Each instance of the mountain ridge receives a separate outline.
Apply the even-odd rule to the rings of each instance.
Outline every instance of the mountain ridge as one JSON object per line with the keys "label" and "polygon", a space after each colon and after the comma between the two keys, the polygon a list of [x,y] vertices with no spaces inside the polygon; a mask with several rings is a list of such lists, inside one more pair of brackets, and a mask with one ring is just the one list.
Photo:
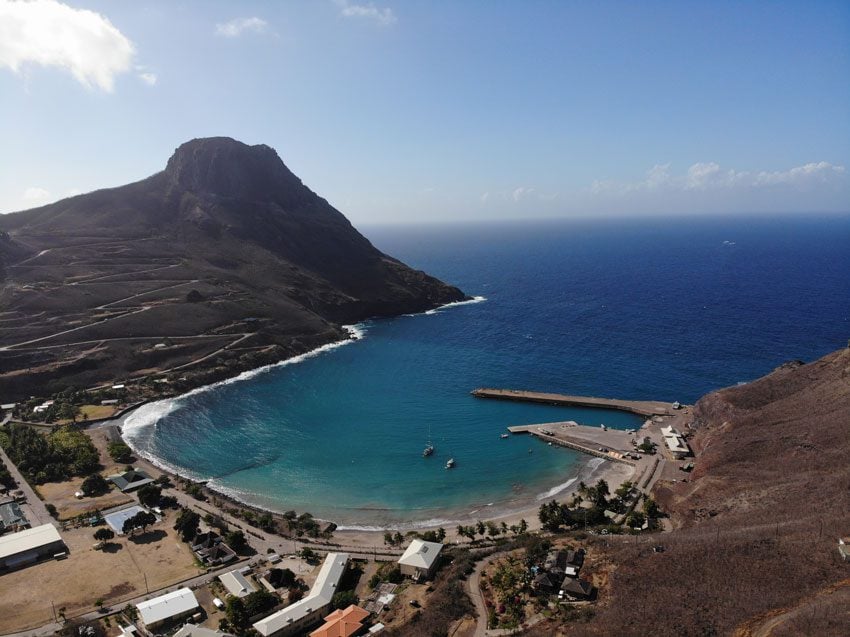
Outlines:
{"label": "mountain ridge", "polygon": [[[193,139],[179,146],[162,171],[131,184],[80,195],[34,209],[0,216],[0,300],[6,321],[0,321],[0,395],[31,391],[32,381],[23,380],[22,364],[57,386],[59,367],[70,373],[67,382],[77,384],[163,370],[163,365],[134,365],[126,357],[139,349],[110,353],[125,364],[106,364],[102,374],[72,372],[69,356],[49,357],[48,347],[70,353],[74,345],[132,339],[175,337],[209,337],[216,333],[253,334],[248,340],[252,356],[265,347],[285,350],[256,357],[261,365],[344,336],[339,324],[421,311],[468,298],[460,291],[379,251],[336,209],[301,182],[268,145],[250,146],[226,137]],[[77,365],[110,352],[86,353],[72,359]],[[63,322],[74,334],[61,334]],[[162,352],[144,359],[163,359]],[[178,355],[182,370],[188,361]],[[232,366],[240,371],[247,363]]]}

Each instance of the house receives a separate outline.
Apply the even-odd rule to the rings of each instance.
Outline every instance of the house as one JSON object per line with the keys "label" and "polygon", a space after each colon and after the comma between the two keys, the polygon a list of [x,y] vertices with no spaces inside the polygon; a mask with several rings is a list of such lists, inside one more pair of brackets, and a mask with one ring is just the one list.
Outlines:
{"label": "house", "polygon": [[221,582],[230,595],[241,598],[248,595],[256,590],[255,586],[238,570],[234,570],[223,574],[217,577]]}
{"label": "house", "polygon": [[188,617],[195,613],[199,608],[199,604],[192,590],[188,588],[182,588],[170,593],[136,604],[141,620],[148,631],[155,629],[167,623]]}
{"label": "house", "polygon": [[224,543],[222,538],[212,530],[207,532],[197,534],[190,544],[192,550],[201,561],[207,565],[220,565],[236,559],[236,553],[228,545]]}
{"label": "house", "polygon": [[337,610],[325,617],[325,624],[319,628],[310,633],[310,637],[351,637],[362,633],[363,627],[363,621],[369,616],[369,612],[355,605],[351,605],[343,610]]}
{"label": "house", "polygon": [[19,505],[13,500],[9,500],[4,502],[0,503],[0,533],[8,531],[19,531],[28,528],[30,525]]}
{"label": "house", "polygon": [[576,601],[589,599],[593,593],[593,588],[591,584],[585,580],[570,577],[566,577],[563,581],[559,593],[559,598],[566,598],[567,600]]}
{"label": "house", "polygon": [[398,561],[400,567],[401,573],[414,579],[430,578],[434,574],[443,545],[439,543],[425,541],[418,539],[414,539]]}
{"label": "house", "polygon": [[134,469],[121,473],[108,476],[108,479],[114,483],[121,492],[129,492],[139,488],[144,485],[152,483],[153,479],[143,471]]}
{"label": "house", "polygon": [[39,560],[48,557],[53,557],[60,553],[64,555],[67,553],[67,548],[56,528],[50,524],[46,524],[14,533],[0,536],[0,572],[11,570],[35,563]]}
{"label": "house", "polygon": [[253,628],[263,637],[286,637],[303,634],[309,627],[316,624],[330,607],[331,600],[347,567],[349,557],[348,553],[328,553],[310,593],[304,598],[254,623]]}
{"label": "house", "polygon": [[536,575],[532,582],[532,588],[540,593],[551,594],[560,589],[558,585],[560,581],[557,577],[549,573],[541,572]]}
{"label": "house", "polygon": [[578,549],[577,551],[569,550],[565,552],[563,558],[564,562],[563,567],[573,567],[580,569],[584,562],[585,553],[584,549]]}
{"label": "house", "polygon": [[555,576],[558,581],[565,575],[576,577],[583,564],[585,554],[584,549],[572,550],[556,550],[554,549],[549,551],[543,565],[543,569],[547,572]]}

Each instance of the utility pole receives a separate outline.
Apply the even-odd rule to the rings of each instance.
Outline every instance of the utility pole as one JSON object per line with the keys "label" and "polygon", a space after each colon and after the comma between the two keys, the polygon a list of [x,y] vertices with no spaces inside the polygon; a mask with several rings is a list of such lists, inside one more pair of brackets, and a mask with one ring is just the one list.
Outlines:
{"label": "utility pole", "polygon": [[146,594],[149,594],[148,582],[146,577],[146,573],[143,572],[143,575],[145,584]]}
{"label": "utility pole", "polygon": [[51,599],[51,603],[54,619],[55,622],[58,622],[58,620],[57,616],[54,602]]}

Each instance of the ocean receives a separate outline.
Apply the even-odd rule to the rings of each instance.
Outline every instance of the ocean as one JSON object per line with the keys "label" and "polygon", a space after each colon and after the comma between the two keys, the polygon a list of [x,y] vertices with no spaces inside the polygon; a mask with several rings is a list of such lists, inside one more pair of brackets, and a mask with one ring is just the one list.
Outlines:
{"label": "ocean", "polygon": [[[592,480],[593,462],[569,450],[548,446],[525,436],[500,437],[507,425],[568,420],[624,428],[639,426],[642,420],[626,413],[480,400],[469,391],[484,386],[626,398],[692,402],[711,390],[753,380],[790,359],[812,360],[847,344],[850,337],[850,216],[803,216],[544,221],[363,228],[363,232],[381,250],[461,288],[476,300],[419,315],[366,322],[351,328],[360,338],[175,399],[141,407],[125,424],[125,438],[139,453],[183,475],[210,480],[210,485],[252,504],[279,511],[307,511],[346,527],[406,528],[476,517],[484,519],[556,496],[577,478]],[[430,458],[421,457],[429,436],[437,450]],[[458,462],[453,471],[443,468],[449,456]]]}

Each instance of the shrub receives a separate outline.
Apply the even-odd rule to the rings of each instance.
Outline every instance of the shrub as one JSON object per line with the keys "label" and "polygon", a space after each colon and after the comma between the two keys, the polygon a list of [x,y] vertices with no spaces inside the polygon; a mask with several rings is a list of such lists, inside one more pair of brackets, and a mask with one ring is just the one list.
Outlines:
{"label": "shrub", "polygon": [[85,478],[81,486],[81,490],[85,496],[92,497],[106,493],[109,489],[109,484],[102,475],[95,473]]}
{"label": "shrub", "polygon": [[124,443],[120,441],[112,441],[107,446],[107,450],[113,461],[123,464],[127,464],[133,460],[133,456],[132,449]]}

